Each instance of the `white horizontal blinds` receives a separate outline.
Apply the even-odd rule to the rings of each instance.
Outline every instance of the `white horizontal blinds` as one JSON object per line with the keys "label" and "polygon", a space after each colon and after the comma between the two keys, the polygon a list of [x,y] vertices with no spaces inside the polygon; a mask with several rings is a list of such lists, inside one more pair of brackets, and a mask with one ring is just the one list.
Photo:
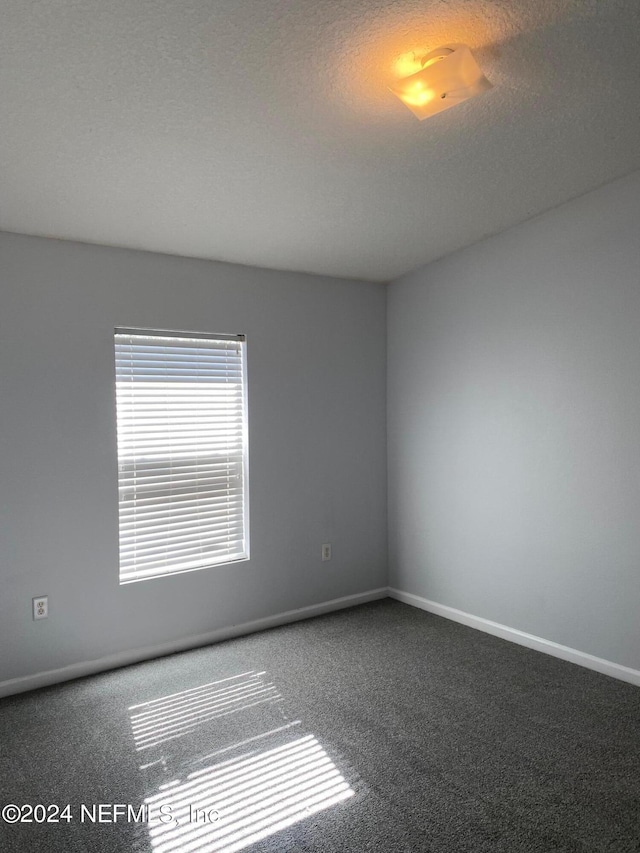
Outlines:
{"label": "white horizontal blinds", "polygon": [[120,582],[124,582],[203,567],[246,557],[245,538],[245,432],[244,343],[242,338],[212,338],[117,330],[115,336],[119,482]]}

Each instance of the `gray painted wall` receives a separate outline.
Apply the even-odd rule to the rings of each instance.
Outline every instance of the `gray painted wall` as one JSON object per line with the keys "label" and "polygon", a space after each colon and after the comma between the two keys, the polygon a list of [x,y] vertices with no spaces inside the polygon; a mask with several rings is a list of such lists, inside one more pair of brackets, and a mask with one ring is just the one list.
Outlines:
{"label": "gray painted wall", "polygon": [[[384,286],[5,234],[0,239],[0,681],[205,632],[386,585],[385,352],[385,295]],[[120,587],[118,581],[117,483],[114,395],[113,330],[116,325],[247,334],[248,344],[251,528],[251,561]],[[31,620],[31,597],[49,594],[50,617],[37,623]],[[333,560],[321,563],[321,543],[333,543]]]}
{"label": "gray painted wall", "polygon": [[457,253],[392,283],[388,293],[388,397],[390,586],[634,668],[640,667],[640,188],[638,172],[516,228]]}

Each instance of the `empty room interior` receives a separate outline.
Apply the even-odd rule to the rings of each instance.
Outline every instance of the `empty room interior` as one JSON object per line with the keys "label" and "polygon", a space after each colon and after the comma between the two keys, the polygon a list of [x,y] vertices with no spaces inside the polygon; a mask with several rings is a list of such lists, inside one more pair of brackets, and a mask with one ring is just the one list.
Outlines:
{"label": "empty room interior", "polygon": [[636,0],[162,0],[0,0],[0,852],[149,853],[636,853],[640,850],[640,9]]}

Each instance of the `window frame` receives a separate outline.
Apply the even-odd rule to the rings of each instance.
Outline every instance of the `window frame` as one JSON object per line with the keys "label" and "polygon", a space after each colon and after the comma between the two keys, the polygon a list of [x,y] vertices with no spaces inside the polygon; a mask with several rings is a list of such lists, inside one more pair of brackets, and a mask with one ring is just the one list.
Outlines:
{"label": "window frame", "polygon": [[[247,359],[247,343],[245,334],[236,334],[187,331],[183,330],[153,329],[145,327],[115,326],[113,334],[114,372],[114,402],[116,437],[116,460],[118,511],[118,577],[120,586],[151,580],[242,563],[250,561],[249,467],[249,449]],[[121,494],[120,473],[121,459],[119,443],[119,421],[117,389],[118,378],[117,361],[117,335],[145,336],[179,340],[236,341],[240,344],[242,435],[242,536],[243,552],[241,556],[218,560],[198,566],[172,567],[163,570],[159,568],[152,574],[142,574],[138,576],[132,571],[129,576],[122,574],[121,517]]]}

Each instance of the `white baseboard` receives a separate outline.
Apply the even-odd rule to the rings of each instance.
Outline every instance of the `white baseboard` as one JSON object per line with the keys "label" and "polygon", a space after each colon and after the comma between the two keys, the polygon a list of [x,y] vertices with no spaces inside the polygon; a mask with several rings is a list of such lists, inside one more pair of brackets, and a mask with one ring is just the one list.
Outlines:
{"label": "white baseboard", "polygon": [[635,685],[640,687],[640,670],[633,669],[527,633],[465,612],[394,588],[389,588],[388,593],[390,597],[418,608],[487,633],[581,666]]}
{"label": "white baseboard", "polygon": [[246,635],[273,627],[287,624],[383,598],[388,596],[388,589],[384,587],[300,608],[240,624],[228,626],[205,634],[195,635],[166,643],[131,650],[89,661],[79,662],[60,668],[37,673],[0,682],[0,698],[86,676],[151,659],[207,645],[235,637]]}

